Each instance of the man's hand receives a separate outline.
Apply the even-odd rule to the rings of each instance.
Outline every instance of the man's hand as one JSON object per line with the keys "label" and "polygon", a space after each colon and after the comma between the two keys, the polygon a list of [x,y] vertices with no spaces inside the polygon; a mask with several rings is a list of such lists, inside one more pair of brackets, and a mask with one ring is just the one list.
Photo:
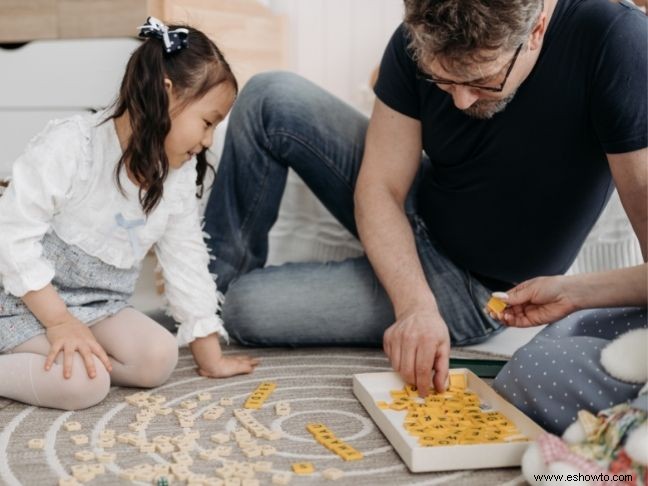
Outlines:
{"label": "man's hand", "polygon": [[251,373],[259,362],[259,360],[251,357],[242,355],[229,357],[222,354],[218,337],[215,333],[203,338],[199,338],[190,343],[190,347],[196,363],[198,367],[197,371],[202,377],[217,378],[223,378],[243,374],[247,374]]}
{"label": "man's hand", "polygon": [[395,371],[399,373],[407,383],[416,385],[420,396],[424,397],[428,394],[430,387],[432,370],[434,369],[434,385],[437,391],[441,391],[445,389],[449,365],[450,341],[448,330],[446,324],[435,306],[424,306],[407,311],[397,317],[397,321],[384,332],[383,343],[384,349]]}
{"label": "man's hand", "polygon": [[92,380],[96,375],[96,370],[92,356],[96,355],[106,368],[109,373],[113,370],[109,359],[106,353],[88,327],[70,314],[66,319],[60,323],[47,328],[46,335],[51,345],[50,350],[45,363],[45,370],[49,371],[59,353],[63,352],[63,371],[65,379],[69,379],[72,374],[72,359],[75,352],[79,353],[84,361],[87,373]]}

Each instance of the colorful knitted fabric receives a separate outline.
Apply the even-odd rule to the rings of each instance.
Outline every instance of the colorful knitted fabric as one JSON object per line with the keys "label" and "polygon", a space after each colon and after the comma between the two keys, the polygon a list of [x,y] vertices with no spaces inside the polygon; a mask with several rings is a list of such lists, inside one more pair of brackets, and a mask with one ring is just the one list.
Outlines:
{"label": "colorful knitted fabric", "polygon": [[[579,414],[579,421],[587,433],[587,440],[582,443],[570,445],[555,435],[545,434],[538,439],[538,443],[545,465],[554,462],[565,462],[571,464],[583,474],[595,479],[590,482],[597,486],[609,485],[614,486],[630,485],[635,486],[648,486],[648,470],[646,465],[635,462],[629,457],[624,448],[625,442],[632,431],[646,423],[648,415],[645,411],[639,410],[626,403],[601,411],[596,417],[586,412]],[[629,481],[609,481],[602,480],[606,475],[610,478],[614,475],[629,475],[633,478]]]}

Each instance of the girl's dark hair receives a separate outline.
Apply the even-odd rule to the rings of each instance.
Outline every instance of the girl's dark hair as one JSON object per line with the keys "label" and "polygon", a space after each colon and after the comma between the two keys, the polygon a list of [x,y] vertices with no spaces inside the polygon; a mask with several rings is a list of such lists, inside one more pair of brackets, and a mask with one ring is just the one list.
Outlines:
{"label": "girl's dark hair", "polygon": [[[140,185],[139,200],[145,214],[149,214],[157,205],[163,196],[163,186],[169,170],[169,163],[164,147],[165,139],[171,128],[171,121],[169,113],[169,99],[164,83],[166,77],[172,82],[174,92],[181,101],[180,110],[191,102],[199,99],[216,86],[224,82],[230,83],[237,94],[238,85],[230,67],[218,47],[202,32],[194,28],[182,25],[169,25],[170,30],[182,27],[188,29],[187,46],[181,50],[167,54],[162,40],[155,38],[148,38],[131,54],[113,111],[106,121],[114,119],[128,112],[132,132],[126,148],[116,167],[115,175],[118,187],[122,190],[119,178],[121,171],[127,163],[128,168]],[[214,170],[206,158],[206,149],[197,154],[197,197],[201,197],[204,189],[203,184],[207,169]]]}

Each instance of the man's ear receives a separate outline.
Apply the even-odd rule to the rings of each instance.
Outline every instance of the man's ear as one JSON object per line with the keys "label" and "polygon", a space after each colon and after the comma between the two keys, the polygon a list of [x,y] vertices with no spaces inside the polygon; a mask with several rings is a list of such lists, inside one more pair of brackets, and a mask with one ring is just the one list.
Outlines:
{"label": "man's ear", "polygon": [[540,48],[542,44],[543,39],[547,29],[547,14],[544,10],[540,15],[540,16],[534,28],[531,33],[531,37],[529,43],[529,50],[535,50]]}

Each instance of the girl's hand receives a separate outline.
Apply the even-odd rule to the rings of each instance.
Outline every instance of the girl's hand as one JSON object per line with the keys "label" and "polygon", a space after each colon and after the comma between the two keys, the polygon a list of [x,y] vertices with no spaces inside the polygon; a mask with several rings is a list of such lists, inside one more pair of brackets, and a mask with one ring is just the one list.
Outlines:
{"label": "girl's hand", "polygon": [[75,352],[79,353],[84,361],[87,373],[90,379],[95,378],[96,374],[96,370],[92,356],[96,355],[106,368],[109,373],[113,370],[109,359],[106,353],[88,327],[77,319],[70,315],[67,320],[53,326],[47,327],[46,335],[51,345],[50,350],[45,363],[45,370],[49,371],[59,353],[63,352],[63,373],[65,379],[69,379],[72,374],[72,359]]}
{"label": "girl's hand", "polygon": [[494,294],[509,305],[500,315],[491,315],[507,325],[517,327],[530,327],[554,322],[570,314],[578,309],[573,295],[570,295],[568,282],[569,277],[559,276],[552,277],[539,277],[522,283],[505,293],[498,293]]}
{"label": "girl's hand", "polygon": [[190,348],[198,366],[197,373],[204,377],[217,378],[223,378],[243,374],[247,374],[251,373],[260,361],[249,356],[223,356],[220,346],[219,339],[217,334],[212,334],[203,338],[198,338],[190,343]]}

